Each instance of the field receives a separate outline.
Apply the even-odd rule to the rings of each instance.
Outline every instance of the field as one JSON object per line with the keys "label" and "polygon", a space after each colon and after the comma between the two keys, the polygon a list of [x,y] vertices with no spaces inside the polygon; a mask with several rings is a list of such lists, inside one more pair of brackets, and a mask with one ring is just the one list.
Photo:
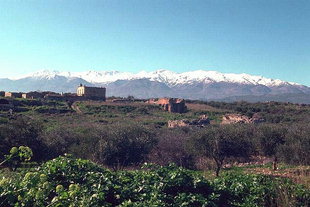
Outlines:
{"label": "field", "polygon": [[[0,206],[245,206],[308,206],[310,198],[310,161],[309,157],[310,145],[310,105],[271,102],[267,103],[254,103],[238,102],[234,103],[187,101],[188,112],[181,114],[165,112],[158,106],[145,103],[141,100],[115,103],[110,100],[103,102],[90,101],[73,103],[39,100],[13,99],[15,109],[11,115],[7,110],[0,111]],[[238,113],[249,117],[259,114],[266,122],[259,124],[243,124],[221,125],[222,116],[231,113]],[[167,128],[168,120],[195,119],[202,115],[207,115],[211,121],[210,125],[202,127]]]}

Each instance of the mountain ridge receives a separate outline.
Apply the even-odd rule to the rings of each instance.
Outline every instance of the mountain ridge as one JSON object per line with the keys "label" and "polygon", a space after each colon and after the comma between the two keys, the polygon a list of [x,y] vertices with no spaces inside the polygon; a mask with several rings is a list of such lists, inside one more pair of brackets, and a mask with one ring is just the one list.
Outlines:
{"label": "mountain ridge", "polygon": [[282,84],[291,85],[303,85],[296,83],[287,81],[283,81],[278,79],[273,79],[255,75],[251,75],[244,73],[240,74],[230,73],[222,73],[217,71],[209,70],[198,70],[179,73],[164,69],[159,69],[151,72],[141,71],[137,73],[124,72],[116,71],[98,71],[92,70],[80,72],[62,72],[54,70],[45,70],[39,71],[13,79],[16,80],[26,78],[45,78],[50,79],[56,76],[63,76],[67,78],[81,78],[91,83],[98,84],[105,84],[119,80],[148,79],[155,81],[163,82],[171,86],[172,85],[183,84],[197,81],[199,82],[203,81],[208,82],[225,82],[260,85],[273,86],[284,85]]}
{"label": "mountain ridge", "polygon": [[[291,94],[296,97],[294,94],[299,94],[299,96],[305,96],[306,100],[310,99],[310,87],[295,83],[284,81],[246,74],[221,73],[216,71],[208,71],[200,70],[178,73],[171,71],[162,69],[150,72],[142,71],[136,73],[113,71],[62,72],[46,70],[40,71],[20,77],[12,79],[4,78],[0,79],[0,90],[9,91],[21,91],[25,92],[37,90],[43,91],[68,92],[75,92],[77,87],[80,83],[90,86],[102,86],[107,88],[107,96],[115,96],[126,97],[130,95],[140,98],[175,97],[181,98],[203,100],[214,100],[223,99],[231,97],[237,97],[242,100],[242,96],[263,96],[272,101],[273,97],[282,94]],[[280,99],[285,101],[285,97]],[[287,98],[287,100],[292,100],[292,98]],[[300,97],[299,100],[305,100]]]}

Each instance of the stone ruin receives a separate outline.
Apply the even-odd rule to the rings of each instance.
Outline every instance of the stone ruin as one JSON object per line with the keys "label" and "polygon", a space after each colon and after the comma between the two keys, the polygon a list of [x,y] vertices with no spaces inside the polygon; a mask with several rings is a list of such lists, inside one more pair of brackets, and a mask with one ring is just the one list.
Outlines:
{"label": "stone ruin", "polygon": [[266,120],[262,119],[257,113],[253,115],[252,118],[250,118],[247,116],[239,114],[228,114],[224,115],[222,120],[221,124],[229,124],[244,123],[248,124],[249,123],[253,123],[255,124],[264,122]]}
{"label": "stone ruin", "polygon": [[187,110],[187,108],[185,104],[185,100],[184,99],[172,98],[161,98],[157,100],[155,99],[151,99],[147,101],[147,103],[160,105],[161,106],[163,110],[168,111],[174,113],[185,113]]}
{"label": "stone ruin", "polygon": [[179,120],[169,120],[168,123],[168,128],[185,127],[195,126],[199,127],[203,127],[210,124],[210,121],[208,117],[209,116],[203,115],[198,118],[199,119],[189,120],[185,119]]}

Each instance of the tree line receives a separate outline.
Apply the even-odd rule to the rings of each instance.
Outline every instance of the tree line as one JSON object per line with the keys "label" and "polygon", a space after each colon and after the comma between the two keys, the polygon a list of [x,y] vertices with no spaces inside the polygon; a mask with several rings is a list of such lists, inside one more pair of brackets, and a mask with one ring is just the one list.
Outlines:
{"label": "tree line", "polygon": [[282,124],[270,124],[254,125],[250,124],[224,125],[215,125],[202,128],[180,128],[172,129],[164,128],[158,129],[133,123],[105,125],[97,125],[73,126],[69,127],[65,125],[53,127],[46,127],[43,123],[21,116],[4,123],[0,124],[0,160],[15,146],[29,146],[33,152],[33,160],[39,162],[51,159],[67,153],[82,158],[91,160],[99,164],[115,169],[138,166],[145,162],[149,162],[161,165],[172,163],[191,169],[200,168],[199,160],[204,157],[212,163],[210,165],[218,175],[224,164],[231,162],[249,162],[253,156],[265,156],[273,159],[274,166],[276,170],[278,161],[296,165],[309,165],[308,153],[310,149],[310,123]]}

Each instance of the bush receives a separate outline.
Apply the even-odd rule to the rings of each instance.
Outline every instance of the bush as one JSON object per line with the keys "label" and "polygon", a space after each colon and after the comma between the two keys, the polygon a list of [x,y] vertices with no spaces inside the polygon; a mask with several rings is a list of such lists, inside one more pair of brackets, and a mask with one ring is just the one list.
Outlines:
{"label": "bush", "polygon": [[54,127],[42,134],[41,138],[44,143],[48,146],[49,150],[49,154],[45,156],[53,158],[66,153],[72,154],[75,156],[80,157],[84,159],[96,160],[96,154],[98,150],[99,136],[100,132],[95,126],[91,125],[77,126],[79,125],[69,127],[65,125],[61,125],[63,126]]}
{"label": "bush", "polygon": [[100,161],[108,166],[118,169],[127,166],[140,164],[142,162],[146,159],[147,155],[155,144],[156,143],[155,134],[146,128],[138,125],[116,125],[118,126],[109,127],[103,132],[102,137],[99,142],[98,149],[98,157]]}
{"label": "bush", "polygon": [[304,124],[298,124],[292,125],[288,128],[288,132],[285,137],[285,143],[279,146],[277,153],[280,160],[286,163],[296,165],[310,165],[309,153],[310,151],[310,126],[309,122]]}
{"label": "bush", "polygon": [[0,126],[0,157],[3,157],[5,153],[7,153],[12,147],[17,146],[27,146],[31,148],[33,152],[33,160],[36,161],[47,159],[46,155],[47,149],[46,145],[42,141],[40,138],[40,135],[42,131],[42,125],[41,123],[25,117],[18,116],[16,119],[12,119],[6,124]]}
{"label": "bush", "polygon": [[249,139],[248,134],[248,130],[247,126],[235,125],[223,125],[219,126],[211,126],[194,134],[190,141],[193,151],[200,155],[205,156],[211,158],[215,161],[217,167],[215,171],[217,177],[224,163],[225,159],[232,158],[243,158],[248,159],[253,152],[252,142]]}
{"label": "bush", "polygon": [[275,171],[277,169],[278,157],[278,153],[279,147],[285,143],[285,136],[287,132],[287,129],[281,126],[267,124],[269,125],[263,125],[258,128],[257,139],[259,148],[261,153],[266,156],[270,156],[274,158],[274,162],[273,167]]}
{"label": "bush", "polygon": [[158,142],[154,148],[153,148],[148,157],[148,162],[154,163],[159,165],[166,166],[172,163],[176,164],[178,166],[184,167],[190,169],[195,169],[195,158],[192,152],[188,149],[187,144],[192,132],[191,130],[187,132],[184,130],[178,128],[174,129],[167,129],[165,128],[160,131],[157,136],[158,138]]}

